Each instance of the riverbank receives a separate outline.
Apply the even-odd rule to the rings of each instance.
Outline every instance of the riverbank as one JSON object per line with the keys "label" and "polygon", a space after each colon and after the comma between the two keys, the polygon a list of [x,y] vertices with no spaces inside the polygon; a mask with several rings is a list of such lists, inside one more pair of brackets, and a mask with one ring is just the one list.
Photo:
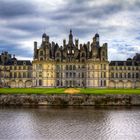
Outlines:
{"label": "riverbank", "polygon": [[135,95],[137,94],[132,95],[116,94],[95,95],[89,94],[52,94],[48,95],[38,94],[30,94],[32,95],[26,94],[0,94],[0,105],[24,105],[33,105],[38,106],[42,105],[49,106],[60,105],[64,105],[69,106],[67,105],[74,106],[76,105],[81,106],[108,106],[115,105],[113,106],[126,105],[140,105],[140,95]]}

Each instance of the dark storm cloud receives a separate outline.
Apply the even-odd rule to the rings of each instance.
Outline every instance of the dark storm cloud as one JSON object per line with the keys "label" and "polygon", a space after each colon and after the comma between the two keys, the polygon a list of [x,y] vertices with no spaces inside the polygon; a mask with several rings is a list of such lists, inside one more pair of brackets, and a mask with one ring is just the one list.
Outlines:
{"label": "dark storm cloud", "polygon": [[7,28],[11,28],[12,29],[25,31],[31,33],[32,32],[36,32],[42,28],[43,27],[42,23],[38,23],[35,21],[27,21],[23,23],[22,22],[18,23],[11,23],[7,25]]}
{"label": "dark storm cloud", "polygon": [[34,14],[35,11],[34,4],[30,2],[22,1],[13,1],[5,0],[1,0],[0,3],[0,17],[3,18],[13,18],[21,16],[25,16],[29,15],[27,16]]}
{"label": "dark storm cloud", "polygon": [[[136,48],[133,49],[133,45],[137,46],[139,41],[138,26],[140,22],[140,16],[139,12],[140,8],[140,0],[118,0],[114,1],[110,0],[101,0],[103,1],[95,0],[70,0],[64,1],[64,4],[57,5],[57,0],[51,0],[50,3],[54,3],[54,9],[48,5],[49,1],[45,0],[39,0],[41,1],[33,0],[26,0],[22,1],[18,0],[1,0],[0,3],[0,39],[3,39],[4,43],[0,43],[0,51],[4,48],[9,50],[13,50],[19,55],[24,56],[28,56],[32,57],[32,52],[29,52],[26,54],[21,53],[24,49],[20,47],[21,41],[26,41],[30,40],[34,41],[33,38],[41,38],[41,34],[45,31],[51,37],[49,38],[59,39],[59,42],[62,42],[62,36],[64,37],[68,35],[70,29],[72,29],[75,36],[86,41],[93,38],[94,33],[99,32],[106,42],[107,41],[109,43],[109,47],[114,49],[118,52],[124,53],[131,50],[132,51],[136,50]],[[125,16],[129,16],[128,19],[133,19],[133,24],[129,21],[125,21]],[[114,21],[118,18],[121,20]],[[11,45],[13,49],[9,49]],[[16,42],[14,43],[7,43],[9,42]],[[122,16],[125,12],[126,15]],[[124,25],[123,26],[123,22],[126,22]],[[133,42],[131,40],[133,36]],[[34,48],[31,45],[30,48]],[[27,46],[24,47],[27,49]],[[117,16],[115,20],[116,14]],[[127,23],[131,23],[127,25]],[[132,25],[136,23],[136,25]],[[44,3],[47,2],[47,4]]]}

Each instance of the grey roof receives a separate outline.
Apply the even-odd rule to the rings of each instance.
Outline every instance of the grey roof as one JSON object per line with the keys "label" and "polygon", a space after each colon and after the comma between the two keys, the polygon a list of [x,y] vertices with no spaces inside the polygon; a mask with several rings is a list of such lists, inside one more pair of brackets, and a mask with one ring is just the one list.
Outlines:
{"label": "grey roof", "polygon": [[15,65],[16,62],[16,65],[26,65],[31,66],[32,65],[31,61],[27,60],[19,60],[15,61],[9,61],[3,65]]}
{"label": "grey roof", "polygon": [[134,61],[111,61],[109,65],[112,66],[138,66],[140,64],[138,62]]}

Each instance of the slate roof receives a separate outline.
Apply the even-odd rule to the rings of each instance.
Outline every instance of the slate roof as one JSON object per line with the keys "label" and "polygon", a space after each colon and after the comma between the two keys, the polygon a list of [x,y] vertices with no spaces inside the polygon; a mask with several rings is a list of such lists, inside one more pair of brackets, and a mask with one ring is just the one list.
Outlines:
{"label": "slate roof", "polygon": [[140,64],[138,62],[134,61],[111,61],[109,65],[112,66],[138,66]]}
{"label": "slate roof", "polygon": [[16,62],[16,65],[22,65],[31,66],[32,65],[31,61],[27,60],[18,60],[14,61],[10,60],[8,62],[3,65],[8,65],[6,66],[11,65],[15,65]]}

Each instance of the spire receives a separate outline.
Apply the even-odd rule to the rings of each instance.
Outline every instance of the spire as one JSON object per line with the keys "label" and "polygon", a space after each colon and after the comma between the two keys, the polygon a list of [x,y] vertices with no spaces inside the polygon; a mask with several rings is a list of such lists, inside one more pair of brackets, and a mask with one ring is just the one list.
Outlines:
{"label": "spire", "polygon": [[72,30],[70,28],[69,40],[69,44],[73,44],[73,39]]}
{"label": "spire", "polygon": [[72,36],[72,30],[70,28],[70,33]]}

